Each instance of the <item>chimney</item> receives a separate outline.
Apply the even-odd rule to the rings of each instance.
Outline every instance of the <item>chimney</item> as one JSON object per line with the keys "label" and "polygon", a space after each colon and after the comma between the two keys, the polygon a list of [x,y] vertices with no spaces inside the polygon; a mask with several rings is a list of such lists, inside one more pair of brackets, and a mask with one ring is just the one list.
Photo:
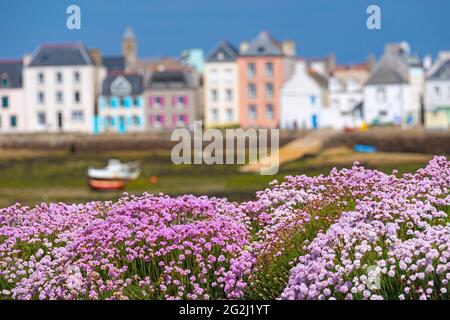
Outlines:
{"label": "chimney", "polygon": [[23,58],[22,62],[23,60],[23,64],[25,67],[28,66],[32,59],[32,55],[28,53],[27,53],[25,54],[24,54]]}
{"label": "chimney", "polygon": [[291,57],[295,57],[296,55],[296,49],[295,42],[293,41],[284,41],[282,44],[282,50],[285,56]]}
{"label": "chimney", "polygon": [[426,71],[431,68],[432,64],[432,56],[429,54],[427,54],[424,58],[422,64],[423,62],[423,67],[425,71]]}
{"label": "chimney", "polygon": [[336,57],[334,53],[332,53],[327,57],[326,62],[326,69],[327,73],[330,73],[334,71],[336,67]]}
{"label": "chimney", "polygon": [[249,43],[245,41],[241,42],[239,50],[240,52],[240,54],[244,54],[245,52],[249,50]]}
{"label": "chimney", "polygon": [[368,70],[371,71],[374,67],[376,63],[376,58],[374,54],[370,54],[368,58],[366,63],[367,63]]}
{"label": "chimney", "polygon": [[100,49],[92,49],[88,51],[91,58],[96,66],[101,66],[103,64],[102,61],[102,57]]}

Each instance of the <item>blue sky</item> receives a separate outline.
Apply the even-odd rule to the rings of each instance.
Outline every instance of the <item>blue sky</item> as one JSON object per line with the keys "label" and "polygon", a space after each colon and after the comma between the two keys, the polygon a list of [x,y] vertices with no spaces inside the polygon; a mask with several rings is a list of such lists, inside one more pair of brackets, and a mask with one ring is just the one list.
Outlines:
{"label": "blue sky", "polygon": [[[32,52],[39,43],[55,43],[81,41],[91,48],[99,48],[106,54],[119,54],[122,35],[126,26],[132,26],[138,38],[139,55],[143,57],[176,56],[185,48],[199,47],[209,51],[222,39],[228,39],[237,45],[242,40],[252,39],[260,30],[270,31],[278,40],[291,39],[297,42],[297,52],[300,56],[313,57],[324,56],[331,52],[337,55],[338,63],[360,62],[371,53],[380,55],[386,42],[406,40],[411,43],[412,50],[422,55],[429,52],[436,56],[437,51],[450,48],[450,1],[446,0],[224,0],[44,0],[0,0],[0,9],[2,16],[0,23],[1,36],[0,47],[0,58],[20,58],[24,52]],[[71,4],[80,5],[82,12],[82,30],[66,30],[66,7]],[[378,4],[382,11],[382,29],[374,31],[366,29],[366,9],[369,4]]]}

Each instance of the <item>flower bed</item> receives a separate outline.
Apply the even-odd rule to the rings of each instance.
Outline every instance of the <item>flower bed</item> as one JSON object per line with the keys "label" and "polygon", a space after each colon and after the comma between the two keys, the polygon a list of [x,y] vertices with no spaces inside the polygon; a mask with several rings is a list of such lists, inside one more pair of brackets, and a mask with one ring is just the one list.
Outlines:
{"label": "flower bed", "polygon": [[282,183],[273,182],[268,189],[257,193],[256,200],[239,204],[220,199],[186,195],[176,198],[160,195],[125,196],[116,202],[94,202],[81,205],[43,204],[34,208],[15,206],[0,210],[0,299],[279,299],[448,299],[450,272],[450,163],[443,157],[435,157],[425,169],[398,178],[395,172],[391,176],[375,170],[368,170],[356,164],[351,169],[333,170],[325,177],[288,176]]}

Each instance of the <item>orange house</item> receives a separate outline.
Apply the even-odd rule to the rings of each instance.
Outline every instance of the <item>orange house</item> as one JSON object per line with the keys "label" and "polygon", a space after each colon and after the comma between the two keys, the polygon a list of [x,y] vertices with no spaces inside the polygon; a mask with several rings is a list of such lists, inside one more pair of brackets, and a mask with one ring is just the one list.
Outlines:
{"label": "orange house", "polygon": [[240,47],[240,55],[237,60],[239,79],[239,110],[240,126],[243,128],[278,128],[280,121],[280,97],[281,89],[285,82],[292,76],[295,65],[295,44],[289,41],[281,43],[276,40],[268,33],[263,31],[250,43],[243,42]]}

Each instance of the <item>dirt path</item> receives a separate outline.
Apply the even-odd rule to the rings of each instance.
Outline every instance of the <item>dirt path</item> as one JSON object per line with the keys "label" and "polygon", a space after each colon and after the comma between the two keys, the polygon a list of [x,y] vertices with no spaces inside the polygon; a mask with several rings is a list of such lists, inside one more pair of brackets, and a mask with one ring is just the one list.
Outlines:
{"label": "dirt path", "polygon": [[[324,144],[329,138],[335,134],[335,132],[331,130],[316,130],[303,137],[296,139],[280,148],[279,153],[279,166],[291,161],[299,159],[307,155],[317,155],[322,149]],[[267,168],[264,164],[268,163],[272,164],[276,163],[276,155],[271,154],[270,156],[263,158],[255,165],[247,165],[240,168],[240,172],[260,172],[261,168]]]}

